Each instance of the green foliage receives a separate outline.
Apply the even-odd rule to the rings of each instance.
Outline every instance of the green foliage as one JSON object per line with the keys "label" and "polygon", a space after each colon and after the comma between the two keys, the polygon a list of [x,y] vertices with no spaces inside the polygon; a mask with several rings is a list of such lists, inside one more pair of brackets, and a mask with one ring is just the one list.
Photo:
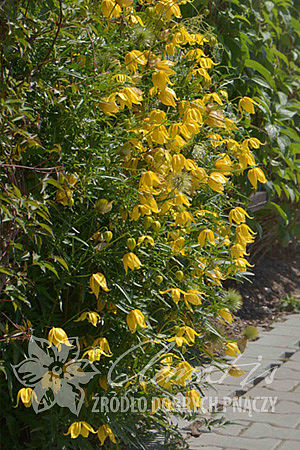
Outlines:
{"label": "green foliage", "polygon": [[278,0],[263,2],[254,0],[226,1],[213,0],[209,2],[194,2],[187,11],[187,15],[193,15],[197,9],[204,14],[205,20],[209,22],[221,45],[222,65],[218,69],[221,77],[227,77],[229,66],[231,75],[230,80],[224,80],[224,85],[231,97],[248,96],[260,103],[254,121],[254,135],[267,144],[259,150],[258,158],[267,169],[268,182],[266,186],[269,201],[264,210],[259,212],[257,220],[263,227],[266,238],[260,245],[266,251],[274,240],[278,240],[284,246],[294,239],[299,237],[299,189],[300,177],[299,154],[300,150],[299,125],[299,66],[297,62],[299,58],[299,10],[296,3],[291,0],[282,1]]}

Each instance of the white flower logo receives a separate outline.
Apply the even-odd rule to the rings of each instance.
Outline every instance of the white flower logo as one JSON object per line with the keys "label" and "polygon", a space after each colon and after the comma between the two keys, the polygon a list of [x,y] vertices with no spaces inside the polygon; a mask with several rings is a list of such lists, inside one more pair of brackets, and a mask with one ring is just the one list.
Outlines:
{"label": "white flower logo", "polygon": [[50,344],[48,340],[32,336],[28,346],[28,351],[29,357],[12,367],[15,375],[21,384],[25,386],[33,389],[33,400],[32,405],[36,413],[49,409],[56,404],[62,407],[67,407],[70,411],[78,416],[84,400],[84,390],[79,385],[88,383],[99,371],[86,359],[79,359],[80,348],[77,337],[69,338],[66,346],[63,342],[59,348]]}

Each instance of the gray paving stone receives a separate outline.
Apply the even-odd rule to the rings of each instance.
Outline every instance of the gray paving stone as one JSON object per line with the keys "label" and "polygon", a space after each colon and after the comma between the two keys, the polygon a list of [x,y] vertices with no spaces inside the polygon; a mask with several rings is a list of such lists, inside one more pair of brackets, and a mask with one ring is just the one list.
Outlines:
{"label": "gray paving stone", "polygon": [[248,428],[242,432],[242,437],[246,437],[250,438],[252,437],[257,439],[264,438],[269,438],[288,439],[296,441],[299,441],[299,449],[300,447],[300,430],[290,428],[292,429],[285,428],[263,423],[254,423]]}
{"label": "gray paving stone", "polygon": [[287,368],[295,370],[300,372],[300,362],[288,360],[288,361],[284,363],[284,366]]}
{"label": "gray paving stone", "polygon": [[294,336],[300,340],[300,331],[298,326],[288,326],[283,324],[280,326],[276,326],[275,328],[268,332],[268,335],[271,336],[279,335],[282,336]]}
{"label": "gray paving stone", "polygon": [[300,380],[289,379],[283,380],[285,379],[282,379],[278,380],[274,380],[269,386],[268,384],[268,389],[269,389],[275,392],[280,391],[290,392],[294,390],[299,384],[299,382]]}
{"label": "gray paving stone", "polygon": [[298,379],[300,383],[300,363],[299,366],[299,371],[291,369],[287,367],[286,368],[286,364],[283,364],[282,366],[275,370],[274,378],[275,380],[280,379]]}
{"label": "gray paving stone", "polygon": [[226,440],[223,436],[214,434],[213,432],[208,434],[203,434],[198,438],[189,440],[190,446],[190,450],[197,450],[202,447],[206,448],[210,445],[211,446],[221,447],[225,446],[231,449],[248,450],[275,450],[281,441],[278,439],[267,438],[263,439],[243,438],[242,437],[226,436]]}
{"label": "gray paving stone", "polygon": [[297,362],[299,362],[300,364],[300,352],[297,352],[295,353],[291,356],[290,361]]}
{"label": "gray paving stone", "polygon": [[[273,334],[274,335],[267,334],[262,337],[257,341],[258,345],[263,345],[275,347],[281,347],[285,348],[290,347],[295,347],[295,349],[299,349],[299,345],[298,345],[300,338],[300,337],[296,337],[292,335],[285,336],[281,335],[277,335]],[[255,344],[254,342],[252,345]]]}
{"label": "gray paving stone", "polygon": [[299,445],[299,441],[293,441],[289,440],[280,444],[280,447],[279,445],[278,450],[299,450],[300,446]]}
{"label": "gray paving stone", "polygon": [[279,426],[289,428],[297,428],[300,424],[300,419],[299,415],[295,414],[290,414],[286,413],[282,414],[276,413],[276,405],[274,413],[270,413],[254,412],[250,415],[247,414],[247,410],[242,413],[237,411],[235,412],[226,412],[224,415],[225,418],[231,422],[235,422],[242,425],[248,423],[267,423],[275,426]]}
{"label": "gray paving stone", "polygon": [[227,425],[221,428],[218,428],[214,430],[215,433],[221,435],[226,436],[230,435],[231,436],[236,436],[240,435],[242,431],[244,431],[248,426],[249,428],[249,423],[247,422],[242,423],[244,424],[237,424]]}
{"label": "gray paving stone", "polygon": [[[268,388],[268,386],[263,386],[261,382],[258,386],[256,386],[248,391],[247,394],[250,398],[253,397],[264,396],[262,397],[269,396],[277,396],[281,400],[296,401],[294,402],[300,403],[300,392],[296,392],[294,391],[290,392],[276,391],[276,393]],[[299,417],[299,421],[300,423],[300,419]]]}
{"label": "gray paving stone", "polygon": [[282,401],[278,401],[275,408],[277,413],[290,413],[300,414],[300,404],[296,402],[283,400]]}

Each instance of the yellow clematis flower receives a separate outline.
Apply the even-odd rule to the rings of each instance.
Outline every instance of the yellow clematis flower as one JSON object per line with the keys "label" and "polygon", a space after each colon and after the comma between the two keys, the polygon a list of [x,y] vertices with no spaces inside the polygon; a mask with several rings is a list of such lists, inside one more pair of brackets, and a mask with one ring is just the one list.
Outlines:
{"label": "yellow clematis flower", "polygon": [[194,344],[195,342],[195,336],[199,336],[200,334],[198,333],[192,328],[188,326],[182,326],[184,327],[180,327],[180,328],[174,337],[173,337],[166,340],[170,342],[175,341],[177,346],[181,348],[182,344],[186,344],[190,346]]}
{"label": "yellow clematis flower", "polygon": [[102,98],[100,102],[99,103],[99,107],[102,111],[105,114],[111,116],[115,113],[119,112],[119,107],[115,101],[113,100],[110,101],[108,98]]}
{"label": "yellow clematis flower", "polygon": [[86,438],[87,437],[88,437],[90,432],[95,434],[96,432],[92,427],[91,425],[84,421],[78,421],[80,422],[75,422],[71,424],[69,428],[67,433],[64,433],[64,435],[68,435],[70,434],[72,439],[76,438],[80,435],[81,435]]}
{"label": "yellow clematis flower", "polygon": [[256,234],[249,226],[245,224],[241,224],[236,227],[236,232],[237,240],[239,244],[244,245],[248,243],[252,243],[254,240],[253,236]]}
{"label": "yellow clematis flower", "polygon": [[102,0],[101,6],[101,10],[104,16],[108,18],[113,17],[119,17],[122,11],[121,7],[113,0]]}
{"label": "yellow clematis flower", "polygon": [[254,114],[255,112],[253,104],[254,105],[259,105],[255,101],[250,98],[246,96],[246,97],[241,98],[239,101],[238,107],[241,113],[243,113],[243,110],[251,114]]}
{"label": "yellow clematis flower", "polygon": [[176,107],[176,104],[175,100],[177,99],[176,94],[174,90],[168,87],[166,87],[166,88],[159,91],[158,96],[159,99],[164,105],[169,106]]}
{"label": "yellow clematis flower", "polygon": [[169,389],[172,387],[172,382],[171,380],[174,375],[174,369],[170,369],[172,368],[168,365],[164,366],[156,373],[155,378],[156,383],[160,386],[164,388]]}
{"label": "yellow clematis flower", "polygon": [[33,399],[35,399],[35,401],[37,401],[37,397],[34,391],[30,388],[23,388],[19,390],[17,397],[17,403],[15,407],[18,407],[20,397],[22,402],[26,408],[29,408],[32,404]]}
{"label": "yellow clematis flower", "polygon": [[159,291],[160,294],[165,294],[169,292],[171,292],[171,294],[172,298],[176,304],[180,301],[181,297],[180,299],[181,295],[179,294],[184,294],[186,293],[182,290],[178,288],[170,288],[164,291]]}
{"label": "yellow clematis flower", "polygon": [[236,244],[232,246],[230,250],[231,257],[232,259],[236,259],[245,256],[243,255],[248,255],[246,252],[246,246],[241,244]]}
{"label": "yellow clematis flower", "polygon": [[193,389],[191,390],[190,390],[185,393],[186,403],[187,408],[192,410],[195,411],[197,407],[200,407],[201,405],[201,398],[200,394],[197,390]]}
{"label": "yellow clematis flower", "polygon": [[254,188],[255,189],[257,189],[257,181],[259,181],[264,184],[265,183],[267,183],[267,180],[265,176],[263,171],[258,167],[256,167],[252,169],[249,169],[247,175],[249,180]]}
{"label": "yellow clematis flower", "polygon": [[233,343],[226,343],[226,347],[225,350],[226,355],[234,357],[237,357],[239,353],[241,353],[236,342],[231,342]]}
{"label": "yellow clematis flower", "polygon": [[249,216],[247,212],[242,208],[240,207],[236,207],[229,212],[229,221],[231,226],[233,221],[238,224],[240,224],[246,222],[246,217],[250,218],[248,219],[253,219],[253,217]]}
{"label": "yellow clematis flower", "polygon": [[154,187],[158,187],[161,183],[159,178],[157,174],[152,171],[147,171],[142,174],[140,179],[139,186],[139,190],[143,192],[150,193],[157,194],[160,192],[156,190],[155,191]]}
{"label": "yellow clematis flower", "polygon": [[138,257],[133,253],[131,252],[127,253],[123,256],[123,265],[126,273],[126,275],[129,267],[131,270],[138,269],[142,266],[142,264]]}
{"label": "yellow clematis flower", "polygon": [[164,90],[167,86],[168,82],[170,84],[172,84],[169,78],[169,76],[166,72],[161,70],[156,70],[152,75],[152,81],[154,86],[161,90]]}
{"label": "yellow clematis flower", "polygon": [[200,305],[202,302],[201,295],[205,295],[204,293],[199,291],[195,289],[189,289],[184,295],[184,300],[187,306],[189,306],[188,303],[190,303],[194,305]]}
{"label": "yellow clematis flower", "polygon": [[147,328],[147,326],[145,322],[145,317],[141,311],[137,309],[134,309],[127,314],[126,321],[129,328],[132,333],[136,332],[137,325],[138,326],[142,328]]}
{"label": "yellow clematis flower", "polygon": [[223,318],[225,322],[226,321],[230,323],[232,323],[233,319],[233,318],[230,312],[227,308],[223,308],[218,310],[218,314],[222,317],[222,320]]}
{"label": "yellow clematis flower", "polygon": [[228,373],[232,376],[237,377],[243,376],[242,375],[246,374],[246,372],[237,366],[233,364],[232,366],[231,364],[229,371],[228,369]]}
{"label": "yellow clematis flower", "polygon": [[100,289],[100,288],[106,292],[108,292],[111,290],[109,289],[108,289],[106,280],[105,276],[101,273],[97,273],[95,274],[94,274],[90,277],[89,282],[90,287],[93,293],[96,297],[97,298],[99,297]]}
{"label": "yellow clematis flower", "polygon": [[141,52],[137,50],[133,50],[125,55],[125,64],[131,72],[135,73],[137,69],[138,64],[143,66],[147,64],[147,60],[144,54]]}
{"label": "yellow clematis flower", "polygon": [[96,327],[98,324],[100,319],[100,315],[98,313],[94,312],[83,312],[78,319],[75,320],[75,322],[80,321],[88,320],[92,325]]}
{"label": "yellow clematis flower", "polygon": [[210,229],[205,229],[201,231],[198,237],[198,242],[200,246],[201,247],[205,246],[208,243],[215,245],[215,239],[213,231]]}
{"label": "yellow clematis flower", "polygon": [[67,346],[71,346],[73,345],[69,342],[68,337],[66,333],[62,328],[58,328],[52,327],[48,334],[48,339],[49,343],[54,345],[58,348],[59,352],[61,349],[61,344],[63,344]]}
{"label": "yellow clematis flower", "polygon": [[209,176],[208,180],[208,184],[211,189],[219,193],[222,193],[224,190],[224,186],[223,186],[228,180],[225,176],[218,172],[212,172]]}
{"label": "yellow clematis flower", "polygon": [[138,246],[145,242],[146,244],[150,244],[152,246],[156,245],[155,244],[154,239],[150,236],[146,236],[144,235],[138,238]]}
{"label": "yellow clematis flower", "polygon": [[97,361],[95,360],[100,360],[102,354],[103,355],[109,357],[113,355],[110,349],[109,344],[106,338],[104,337],[100,337],[102,338],[97,338],[93,343],[93,348],[85,352],[84,351],[83,357],[88,354],[89,361],[92,362]]}
{"label": "yellow clematis flower", "polygon": [[100,441],[101,446],[103,445],[107,437],[115,444],[116,444],[116,441],[115,436],[113,432],[108,424],[105,424],[98,428],[97,435]]}
{"label": "yellow clematis flower", "polygon": [[174,383],[179,385],[181,386],[185,386],[187,381],[191,379],[193,373],[196,369],[191,366],[187,361],[183,361],[179,363],[176,366],[174,373]]}

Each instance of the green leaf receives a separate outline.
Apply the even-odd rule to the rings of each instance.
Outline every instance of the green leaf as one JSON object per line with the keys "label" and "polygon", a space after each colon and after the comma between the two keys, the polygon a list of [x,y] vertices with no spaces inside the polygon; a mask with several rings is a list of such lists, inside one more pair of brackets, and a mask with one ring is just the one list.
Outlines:
{"label": "green leaf", "polygon": [[276,90],[276,84],[272,76],[268,70],[261,64],[256,61],[249,59],[248,58],[245,62],[245,67],[248,67],[253,69],[259,72],[265,79],[274,90]]}
{"label": "green leaf", "polygon": [[279,205],[273,202],[271,202],[266,205],[266,209],[268,206],[269,208],[274,210],[278,212],[280,216],[284,219],[285,223],[285,225],[288,225],[289,222],[288,217],[287,215]]}

